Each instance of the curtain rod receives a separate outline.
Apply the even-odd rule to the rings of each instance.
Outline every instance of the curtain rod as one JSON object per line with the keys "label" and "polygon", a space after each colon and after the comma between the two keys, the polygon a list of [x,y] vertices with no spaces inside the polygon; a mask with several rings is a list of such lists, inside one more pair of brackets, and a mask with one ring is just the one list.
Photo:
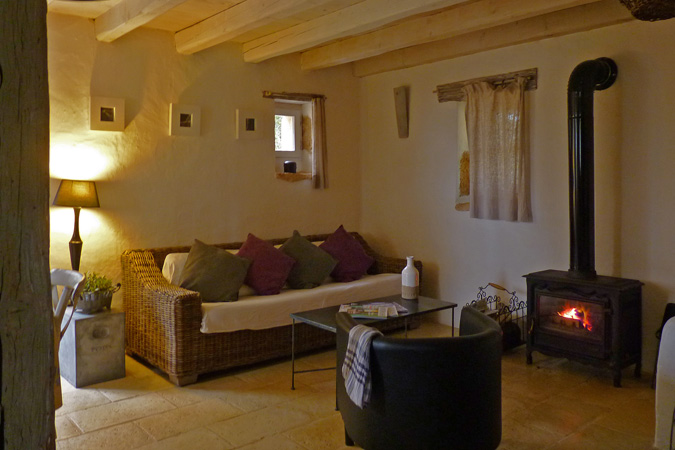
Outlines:
{"label": "curtain rod", "polygon": [[263,98],[267,98],[283,100],[300,101],[306,102],[316,98],[320,98],[327,99],[324,95],[317,94],[301,93],[290,93],[282,92],[280,93],[268,91],[262,91]]}
{"label": "curtain rod", "polygon": [[496,86],[510,83],[516,80],[517,77],[522,77],[527,79],[525,87],[526,90],[535,90],[537,87],[538,68],[532,68],[525,70],[478,78],[440,85],[439,84],[434,92],[438,97],[438,102],[461,101],[465,99],[462,89],[465,86],[477,82],[487,82]]}

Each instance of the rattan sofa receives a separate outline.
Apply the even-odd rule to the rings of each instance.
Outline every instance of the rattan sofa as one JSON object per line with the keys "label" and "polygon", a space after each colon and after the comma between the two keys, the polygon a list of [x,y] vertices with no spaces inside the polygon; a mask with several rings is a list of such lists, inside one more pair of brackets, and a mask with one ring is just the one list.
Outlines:
{"label": "rattan sofa", "polygon": [[[232,332],[208,334],[200,332],[202,315],[200,294],[171,284],[163,276],[161,272],[166,256],[171,253],[189,252],[189,246],[126,250],[121,257],[123,275],[126,347],[126,353],[140,357],[168,374],[170,381],[179,386],[194,383],[199,375],[287,356],[291,353],[291,325],[261,330],[244,329]],[[302,352],[335,344],[335,334],[303,324],[296,324],[296,352]],[[375,261],[368,274],[391,273],[400,273],[406,265],[405,259],[385,257],[375,252],[357,232],[352,234]],[[215,245],[224,249],[237,249],[241,247],[241,242]],[[311,241],[324,241],[329,235],[305,236]],[[284,243],[288,238],[268,240],[275,245]],[[416,260],[416,267],[422,274],[422,263]]]}

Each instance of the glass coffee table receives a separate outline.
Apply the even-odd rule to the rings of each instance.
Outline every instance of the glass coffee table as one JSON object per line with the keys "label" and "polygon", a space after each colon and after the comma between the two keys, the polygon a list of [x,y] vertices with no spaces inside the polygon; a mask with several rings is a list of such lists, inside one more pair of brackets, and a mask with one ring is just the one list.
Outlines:
{"label": "glass coffee table", "polygon": [[[454,312],[457,305],[456,303],[442,301],[435,299],[421,296],[416,300],[410,300],[402,299],[399,294],[355,303],[362,304],[366,304],[376,302],[395,302],[406,308],[408,312],[399,314],[398,316],[385,319],[355,319],[358,323],[366,325],[376,323],[381,323],[402,318],[404,322],[405,335],[407,335],[409,319],[418,316],[429,313],[447,309],[451,309],[452,313],[452,322],[454,325]],[[326,368],[302,370],[295,371],[295,325],[296,321],[304,323],[336,334],[337,327],[335,317],[341,305],[337,305],[323,308],[290,314],[292,321],[292,372],[291,387],[294,391],[294,382],[295,374],[335,369],[333,368]],[[454,326],[451,333],[454,337]]]}

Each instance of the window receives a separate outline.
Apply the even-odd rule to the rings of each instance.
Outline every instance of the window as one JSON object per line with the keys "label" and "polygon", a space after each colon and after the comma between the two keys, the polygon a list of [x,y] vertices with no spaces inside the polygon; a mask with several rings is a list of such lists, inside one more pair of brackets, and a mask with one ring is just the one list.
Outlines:
{"label": "window", "polygon": [[289,152],[285,154],[290,156],[290,152],[295,152],[299,146],[297,141],[300,134],[296,128],[296,124],[299,122],[297,114],[274,114],[274,150],[278,152]]}
{"label": "window", "polygon": [[326,139],[325,96],[317,94],[294,93],[263,91],[263,97],[273,99],[275,103],[275,144],[274,148],[276,177],[283,180],[290,181],[311,180],[313,189],[326,189],[328,185],[327,180],[326,160],[327,152]]}
{"label": "window", "polygon": [[291,105],[283,105],[285,106],[275,108],[275,152],[284,152],[284,156],[293,157],[299,157],[298,153],[301,148],[302,124],[302,112],[300,108],[290,108]]}
{"label": "window", "polygon": [[296,172],[311,172],[311,143],[309,146],[304,143],[303,138],[308,138],[311,140],[311,130],[306,130],[306,123],[303,128],[303,121],[307,122],[311,113],[311,104],[307,102],[291,102],[275,100],[275,116],[274,120],[276,169],[278,173],[284,172],[284,163],[291,161],[296,163]]}

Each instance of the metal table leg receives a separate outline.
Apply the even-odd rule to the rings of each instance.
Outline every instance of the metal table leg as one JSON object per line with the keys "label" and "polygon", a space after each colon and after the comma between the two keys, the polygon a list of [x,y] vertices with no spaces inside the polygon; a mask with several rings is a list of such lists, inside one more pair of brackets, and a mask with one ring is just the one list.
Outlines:
{"label": "metal table leg", "polygon": [[294,382],[295,368],[295,320],[293,317],[292,322],[292,338],[291,345],[292,343],[291,349],[292,375],[292,379],[291,377],[292,382],[291,389],[295,390]]}

